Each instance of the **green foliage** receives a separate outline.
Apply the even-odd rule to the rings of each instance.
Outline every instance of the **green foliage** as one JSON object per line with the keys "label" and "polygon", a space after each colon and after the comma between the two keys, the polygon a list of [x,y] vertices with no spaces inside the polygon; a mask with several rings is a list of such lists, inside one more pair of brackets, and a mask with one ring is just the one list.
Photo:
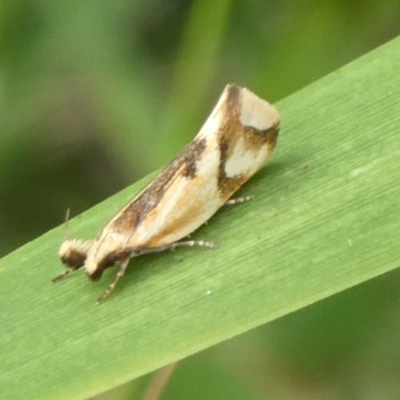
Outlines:
{"label": "green foliage", "polygon": [[[1,282],[0,301],[2,305],[0,346],[2,353],[0,372],[1,397],[15,399],[77,399],[98,393],[194,353],[397,267],[400,261],[399,233],[400,195],[397,136],[400,114],[399,38],[276,104],[283,121],[278,148],[270,164],[243,188],[241,194],[254,194],[255,198],[251,203],[221,210],[195,237],[216,242],[220,246],[216,250],[187,249],[139,258],[132,261],[129,271],[111,297],[101,307],[94,304],[98,295],[112,278],[112,270],[97,284],[89,283],[79,272],[62,283],[53,286],[49,279],[60,272],[55,252],[63,237],[64,227],[53,230],[2,259],[0,265]],[[123,191],[71,221],[70,226],[73,236],[92,238],[104,222],[142,186],[142,182]]]}

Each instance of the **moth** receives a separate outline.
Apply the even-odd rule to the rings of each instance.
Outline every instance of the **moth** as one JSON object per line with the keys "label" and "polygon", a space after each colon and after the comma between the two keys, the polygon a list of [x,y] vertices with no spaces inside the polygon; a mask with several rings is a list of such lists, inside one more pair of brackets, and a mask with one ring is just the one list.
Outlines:
{"label": "moth", "polygon": [[280,115],[274,107],[247,89],[234,84],[228,84],[224,90],[212,112],[197,135],[174,160],[170,162],[156,178],[114,216],[100,232],[94,240],[89,241],[77,240],[65,240],[59,250],[59,256],[67,268],[64,273],[53,279],[54,282],[61,280],[72,272],[82,267],[89,278],[94,281],[99,280],[106,269],[119,263],[119,268],[112,282],[99,298],[98,302],[102,301],[112,292],[118,281],[124,274],[131,258],[148,253],[158,252],[183,246],[191,246],[214,247],[213,243],[199,240],[183,240],[212,217],[224,205],[242,201],[249,198],[229,200],[234,193],[254,174],[266,164],[276,146],[280,123]]}

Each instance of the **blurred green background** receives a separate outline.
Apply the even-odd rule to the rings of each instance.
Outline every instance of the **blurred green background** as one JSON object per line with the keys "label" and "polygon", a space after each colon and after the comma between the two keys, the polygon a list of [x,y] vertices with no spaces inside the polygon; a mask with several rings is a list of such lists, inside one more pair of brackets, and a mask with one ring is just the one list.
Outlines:
{"label": "blurred green background", "polygon": [[[0,255],[5,254],[63,222],[66,209],[70,207],[74,216],[167,162],[192,138],[212,108],[226,83],[235,82],[248,87],[262,97],[275,102],[393,38],[400,33],[400,2],[388,0],[341,1],[183,0],[108,0],[59,2],[52,0],[2,0],[0,8]],[[400,273],[395,271],[185,360],[178,367],[163,397],[168,399],[400,399],[400,301]],[[139,399],[150,377],[145,377],[99,397],[104,399]]]}

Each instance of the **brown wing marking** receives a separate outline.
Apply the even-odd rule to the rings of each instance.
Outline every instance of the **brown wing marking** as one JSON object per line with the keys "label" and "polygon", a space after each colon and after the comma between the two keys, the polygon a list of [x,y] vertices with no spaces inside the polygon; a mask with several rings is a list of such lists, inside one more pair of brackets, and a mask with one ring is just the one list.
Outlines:
{"label": "brown wing marking", "polygon": [[116,216],[106,228],[109,231],[125,232],[131,235],[154,208],[158,205],[165,194],[174,182],[175,178],[182,176],[192,180],[196,175],[196,162],[201,156],[206,147],[206,142],[205,138],[197,139],[195,138],[192,142],[188,144],[178,156],[166,166],[166,167],[150,184],[147,188],[122,210],[120,214]]}
{"label": "brown wing marking", "polygon": [[261,130],[248,126],[243,126],[240,120],[241,107],[240,94],[240,88],[237,86],[229,86],[225,112],[224,114],[229,123],[222,124],[218,134],[219,149],[221,154],[218,175],[218,184],[222,199],[226,200],[240,187],[250,178],[250,175],[242,174],[232,177],[226,176],[226,164],[234,152],[239,140],[245,145],[248,152],[258,153],[263,146],[269,145],[271,155],[276,144],[279,131],[279,126],[274,126],[268,129]]}

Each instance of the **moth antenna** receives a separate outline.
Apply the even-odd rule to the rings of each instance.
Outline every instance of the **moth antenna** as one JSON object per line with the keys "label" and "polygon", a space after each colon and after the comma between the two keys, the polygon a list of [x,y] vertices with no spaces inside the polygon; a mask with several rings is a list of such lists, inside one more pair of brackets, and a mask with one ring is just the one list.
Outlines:
{"label": "moth antenna", "polygon": [[66,212],[65,219],[65,241],[69,240],[70,235],[69,234],[69,222],[70,212],[70,208],[68,208]]}

